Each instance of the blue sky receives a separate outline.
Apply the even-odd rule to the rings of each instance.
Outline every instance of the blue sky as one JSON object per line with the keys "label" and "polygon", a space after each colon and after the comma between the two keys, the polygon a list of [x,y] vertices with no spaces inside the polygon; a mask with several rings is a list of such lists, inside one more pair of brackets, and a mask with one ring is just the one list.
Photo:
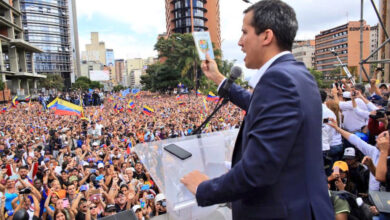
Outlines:
{"label": "blue sky", "polygon": [[[144,58],[157,55],[153,48],[157,40],[157,36],[165,31],[165,0],[112,0],[108,1],[104,0],[77,0],[77,7],[80,48],[81,52],[85,50],[85,44],[90,43],[90,32],[99,32],[99,38],[106,43],[106,48],[114,49],[115,59],[124,58]],[[299,29],[296,39],[311,39],[322,30],[346,23],[349,20],[359,20],[360,16],[360,1],[354,0],[284,0],[295,9],[299,24]],[[237,65],[243,66],[243,61],[244,56],[237,44],[240,34],[243,16],[242,11],[249,5],[239,0],[220,0],[220,10],[222,50],[225,59],[232,60],[236,60]],[[372,25],[378,22],[369,0],[365,0],[364,11],[364,18],[368,24]],[[249,77],[254,71],[244,71]],[[378,0],[375,0],[378,8]]]}

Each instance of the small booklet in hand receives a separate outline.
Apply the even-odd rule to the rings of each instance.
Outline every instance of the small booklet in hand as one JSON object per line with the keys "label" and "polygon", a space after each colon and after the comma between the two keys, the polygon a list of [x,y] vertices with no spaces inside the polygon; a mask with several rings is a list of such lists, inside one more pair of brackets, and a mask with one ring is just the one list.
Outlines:
{"label": "small booklet in hand", "polygon": [[198,53],[200,60],[206,60],[206,54],[209,54],[210,58],[214,60],[214,56],[212,44],[209,32],[193,32],[193,36]]}

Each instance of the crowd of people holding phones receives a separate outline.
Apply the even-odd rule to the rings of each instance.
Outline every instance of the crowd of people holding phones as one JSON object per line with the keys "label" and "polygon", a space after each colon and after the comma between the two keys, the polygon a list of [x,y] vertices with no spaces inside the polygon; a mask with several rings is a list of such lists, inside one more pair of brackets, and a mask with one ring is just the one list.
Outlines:
{"label": "crowd of people holding phones", "polygon": [[[8,104],[3,106],[0,116],[0,219],[41,219],[68,220],[95,219],[116,214],[123,211],[130,210],[134,212],[138,219],[148,219],[166,213],[167,200],[133,150],[136,144],[172,138],[179,138],[190,134],[205,118],[211,111],[216,102],[207,102],[207,108],[202,100],[206,97],[194,95],[181,95],[179,104],[177,96],[164,95],[142,92],[136,96],[121,97],[119,93],[107,93],[104,98],[104,103],[85,105],[82,116],[56,115],[54,110],[45,108],[57,96],[74,103],[80,100],[75,93],[65,93],[49,96],[37,102],[22,102],[12,107]],[[228,104],[204,128],[203,133],[238,128],[245,113],[233,105]],[[146,105],[154,109],[151,115],[145,114],[142,108]],[[135,103],[131,109],[128,104],[130,99]]]}
{"label": "crowd of people holding phones", "polygon": [[333,89],[320,90],[323,105],[322,149],[324,158],[324,165],[327,176],[331,199],[335,209],[336,219],[390,219],[389,214],[384,210],[379,210],[375,200],[386,196],[383,192],[389,192],[390,188],[389,155],[389,128],[388,124],[390,112],[388,106],[389,91],[387,84],[378,84],[376,80],[372,79],[369,85],[357,84],[355,85],[344,79],[333,84]]}
{"label": "crowd of people holding phones", "polygon": [[[205,107],[204,97],[188,94],[180,96],[165,95],[143,92],[136,97],[122,97],[117,93],[108,93],[101,99],[106,101],[97,105],[85,106],[82,117],[77,116],[57,115],[45,106],[57,96],[53,96],[34,102],[24,102],[12,107],[4,105],[0,117],[0,158],[0,219],[55,219],[86,219],[90,220],[116,214],[122,211],[132,210],[139,219],[148,219],[166,213],[167,202],[164,195],[158,187],[133,150],[135,144],[188,136],[199,126],[216,103],[208,102],[209,107]],[[387,84],[378,84],[372,79],[369,87],[357,84],[353,85],[344,79],[329,89],[320,91],[323,105],[322,147],[330,197],[333,204],[337,220],[346,219],[389,219],[388,214],[379,211],[372,199],[371,192],[390,192],[388,165],[389,148],[388,117],[390,113],[387,109],[389,94]],[[202,132],[209,132],[239,128],[245,112],[229,103],[213,118]],[[57,95],[74,103],[79,100],[75,93]],[[144,114],[143,108],[146,104],[154,109],[152,114]],[[130,99],[135,103],[135,107],[127,106]]]}

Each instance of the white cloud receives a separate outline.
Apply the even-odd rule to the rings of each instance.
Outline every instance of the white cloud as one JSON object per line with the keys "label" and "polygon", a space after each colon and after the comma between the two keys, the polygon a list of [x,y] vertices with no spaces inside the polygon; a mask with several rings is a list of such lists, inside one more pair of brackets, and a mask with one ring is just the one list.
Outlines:
{"label": "white cloud", "polygon": [[117,27],[120,28],[130,28],[133,32],[142,34],[149,33],[161,33],[165,31],[165,2],[160,0],[142,0],[138,1],[134,0],[112,0],[108,1],[104,0],[82,0],[77,2],[77,9],[79,17],[85,16],[89,19],[91,19],[95,16],[102,16],[110,20],[113,26],[117,22],[128,24],[128,27]]}

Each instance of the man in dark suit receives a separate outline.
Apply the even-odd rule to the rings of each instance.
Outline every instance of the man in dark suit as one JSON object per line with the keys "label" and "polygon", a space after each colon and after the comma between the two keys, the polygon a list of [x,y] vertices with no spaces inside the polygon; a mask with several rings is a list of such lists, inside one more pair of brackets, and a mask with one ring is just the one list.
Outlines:
{"label": "man in dark suit", "polygon": [[[182,178],[181,182],[195,195],[199,206],[207,206],[219,203],[232,202],[233,219],[292,219],[296,220],[319,219],[334,219],[334,214],[328,192],[323,163],[321,146],[322,108],[318,88],[313,78],[306,68],[303,63],[296,61],[290,51],[298,27],[294,9],[279,0],[263,0],[253,5],[244,11],[245,15],[239,45],[246,54],[245,61],[246,68],[260,69],[248,83],[255,90],[251,93],[234,84],[230,90],[229,97],[232,102],[247,112],[237,138],[233,154],[231,171],[217,178],[209,180],[207,176],[197,171],[193,171]],[[215,62],[208,57],[206,61],[202,63],[202,68],[206,76],[222,88],[225,78],[219,71]]]}

